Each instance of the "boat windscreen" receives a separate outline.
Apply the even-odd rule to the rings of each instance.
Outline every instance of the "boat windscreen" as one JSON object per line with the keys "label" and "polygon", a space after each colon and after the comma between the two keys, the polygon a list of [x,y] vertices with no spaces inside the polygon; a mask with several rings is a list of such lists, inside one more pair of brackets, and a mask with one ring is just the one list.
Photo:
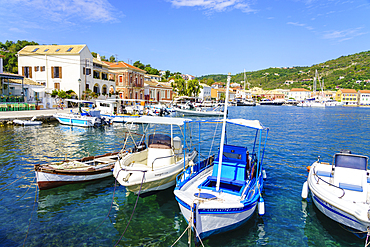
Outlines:
{"label": "boat windscreen", "polygon": [[363,170],[367,170],[367,157],[364,156],[350,155],[336,154],[334,159],[335,165],[335,167],[340,167],[356,169]]}
{"label": "boat windscreen", "polygon": [[166,147],[171,148],[171,137],[167,135],[163,134],[150,134],[148,138],[148,146],[149,148],[153,147],[153,148],[157,147],[162,146]]}

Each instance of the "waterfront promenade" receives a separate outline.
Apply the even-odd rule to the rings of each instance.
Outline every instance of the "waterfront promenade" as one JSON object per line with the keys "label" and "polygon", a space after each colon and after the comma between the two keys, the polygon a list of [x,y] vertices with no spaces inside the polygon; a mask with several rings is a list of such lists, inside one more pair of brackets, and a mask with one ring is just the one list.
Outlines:
{"label": "waterfront promenade", "polygon": [[17,111],[4,111],[0,112],[0,122],[6,123],[6,122],[15,120],[16,119],[28,120],[35,116],[37,120],[44,121],[54,121],[55,119],[52,114],[59,113],[65,113],[70,112],[71,109],[77,109],[75,108],[66,108],[62,110],[60,109],[47,109],[37,110]]}

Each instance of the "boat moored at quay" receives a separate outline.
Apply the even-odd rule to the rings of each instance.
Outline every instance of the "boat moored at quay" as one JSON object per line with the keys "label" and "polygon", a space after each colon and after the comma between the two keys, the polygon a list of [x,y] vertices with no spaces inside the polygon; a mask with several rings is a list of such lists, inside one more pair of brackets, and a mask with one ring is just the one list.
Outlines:
{"label": "boat moored at quay", "polygon": [[310,190],[314,205],[325,215],[331,219],[350,229],[350,231],[360,234],[369,235],[370,225],[370,177],[368,169],[368,156],[352,154],[349,150],[344,150],[334,155],[332,164],[320,161],[320,156],[309,168],[309,174],[306,182],[304,182],[302,189],[302,198],[306,199]]}

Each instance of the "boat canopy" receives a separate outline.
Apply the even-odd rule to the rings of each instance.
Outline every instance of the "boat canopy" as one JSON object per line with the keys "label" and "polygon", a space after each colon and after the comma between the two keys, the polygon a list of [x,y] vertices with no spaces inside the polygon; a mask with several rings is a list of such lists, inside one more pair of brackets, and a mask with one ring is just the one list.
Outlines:
{"label": "boat canopy", "polygon": [[126,123],[128,124],[132,123],[136,123],[136,124],[140,123],[151,124],[157,124],[172,125],[176,125],[180,126],[184,125],[184,122],[190,122],[191,120],[192,119],[182,118],[175,118],[165,117],[147,116],[142,116],[142,117],[127,119]]}
{"label": "boat canopy", "polygon": [[140,102],[144,101],[144,102],[147,100],[139,99],[122,99],[118,98],[120,99],[108,99],[105,101],[110,101],[110,102],[114,101],[112,102],[116,101],[120,101],[135,102]]}
{"label": "boat canopy", "polygon": [[[268,129],[261,124],[259,120],[255,120],[237,119],[227,119],[226,122],[227,123],[238,125],[255,129],[263,130],[264,129]],[[201,121],[199,122],[212,123],[222,123],[223,121],[223,119],[217,119],[213,120],[207,120]]]}
{"label": "boat canopy", "polygon": [[83,100],[69,99],[65,99],[65,101],[67,101],[77,103],[81,103],[94,104],[94,102]]}

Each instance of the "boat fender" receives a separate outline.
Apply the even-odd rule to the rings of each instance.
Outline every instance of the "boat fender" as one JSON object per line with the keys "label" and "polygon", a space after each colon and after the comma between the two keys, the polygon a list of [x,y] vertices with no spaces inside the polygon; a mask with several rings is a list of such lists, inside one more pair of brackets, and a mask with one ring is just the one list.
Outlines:
{"label": "boat fender", "polygon": [[302,187],[302,191],[301,196],[303,199],[307,199],[308,195],[308,186],[307,181],[305,181]]}
{"label": "boat fender", "polygon": [[259,215],[263,215],[265,214],[265,210],[264,201],[262,197],[260,197],[258,205]]}
{"label": "boat fender", "polygon": [[262,170],[263,178],[265,181],[267,177],[267,175],[265,169]]}
{"label": "boat fender", "polygon": [[311,172],[310,171],[311,166],[307,166],[307,168],[306,166],[307,172]]}

